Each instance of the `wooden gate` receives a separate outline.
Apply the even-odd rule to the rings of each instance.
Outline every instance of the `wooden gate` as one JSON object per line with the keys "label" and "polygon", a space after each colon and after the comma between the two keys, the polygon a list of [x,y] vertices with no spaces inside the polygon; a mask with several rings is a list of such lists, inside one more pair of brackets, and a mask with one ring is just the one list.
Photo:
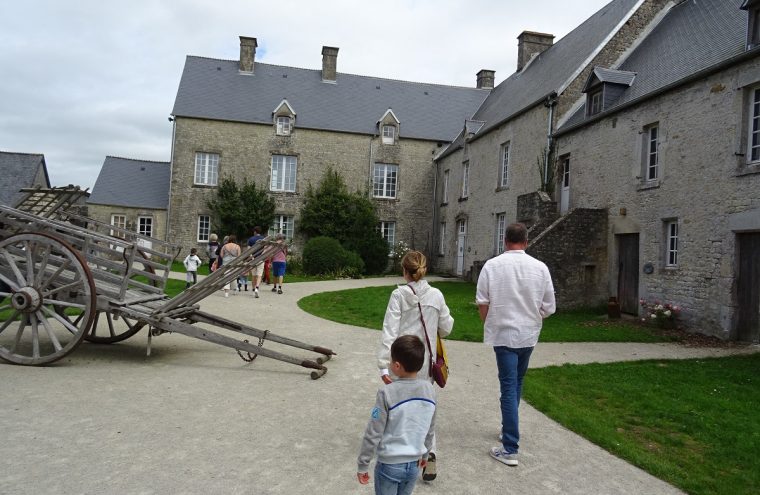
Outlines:
{"label": "wooden gate", "polygon": [[638,291],[639,279],[639,234],[627,234],[615,236],[618,238],[618,253],[619,261],[618,284],[618,299],[622,313],[638,315],[639,301]]}
{"label": "wooden gate", "polygon": [[737,324],[736,331],[737,339],[741,341],[756,342],[760,341],[760,233],[751,233],[749,234],[737,234],[738,254],[737,297]]}

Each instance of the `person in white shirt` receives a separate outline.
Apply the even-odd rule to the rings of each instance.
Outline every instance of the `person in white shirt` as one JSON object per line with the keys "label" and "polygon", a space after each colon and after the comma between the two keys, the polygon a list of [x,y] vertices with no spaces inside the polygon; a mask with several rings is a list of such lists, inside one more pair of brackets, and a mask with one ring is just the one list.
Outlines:
{"label": "person in white shirt", "polygon": [[518,466],[519,422],[518,411],[523,380],[532,351],[538,340],[543,320],[555,312],[556,307],[553,284],[546,264],[524,253],[528,244],[527,227],[521,223],[515,223],[508,226],[505,236],[505,252],[485,263],[478,280],[476,298],[481,319],[484,323],[484,343],[494,347],[500,384],[502,421],[501,446],[492,448],[489,455],[508,466]]}
{"label": "person in white shirt", "polygon": [[[449,309],[440,290],[429,285],[424,278],[427,270],[426,258],[420,251],[409,251],[401,260],[402,272],[407,284],[400,286],[391,293],[383,323],[383,332],[378,357],[378,366],[383,383],[390,384],[396,377],[389,372],[391,357],[390,349],[393,342],[399,337],[405,335],[414,335],[424,342],[430,341],[431,348],[425,350],[425,366],[420,375],[432,382],[432,378],[429,373],[430,352],[436,360],[436,340],[437,334],[443,338],[451,333],[454,322]],[[422,475],[423,481],[432,481],[437,477],[436,462],[436,437],[434,433],[429,459]],[[421,314],[425,322],[424,329],[421,320]]]}
{"label": "person in white shirt", "polygon": [[185,268],[187,272],[186,279],[186,288],[188,288],[196,283],[197,283],[197,273],[198,267],[202,264],[202,260],[197,256],[197,248],[192,248],[189,255],[185,258],[183,263]]}

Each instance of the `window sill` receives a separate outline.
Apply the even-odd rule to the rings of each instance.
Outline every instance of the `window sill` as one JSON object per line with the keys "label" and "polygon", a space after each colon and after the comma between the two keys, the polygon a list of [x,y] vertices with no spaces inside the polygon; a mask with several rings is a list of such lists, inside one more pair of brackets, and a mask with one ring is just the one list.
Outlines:
{"label": "window sill", "polygon": [[744,166],[736,171],[735,176],[737,177],[751,175],[760,174],[760,163],[756,162],[752,162],[754,163],[749,163]]}
{"label": "window sill", "polygon": [[646,181],[641,182],[637,188],[638,191],[640,191],[659,188],[660,186],[660,182],[659,178],[654,180]]}
{"label": "window sill", "polygon": [[296,196],[300,194],[296,191],[292,191],[274,190],[270,190],[270,193],[277,195]]}
{"label": "window sill", "polygon": [[207,189],[217,188],[218,187],[217,185],[201,184],[195,184],[194,182],[193,186],[194,188]]}
{"label": "window sill", "polygon": [[440,205],[440,207],[444,207],[448,205],[448,202],[442,202]]}
{"label": "window sill", "polygon": [[495,190],[495,192],[499,192],[507,190],[509,190],[509,185],[505,185],[507,186],[497,186]]}
{"label": "window sill", "polygon": [[445,254],[438,253],[437,256],[439,258],[444,258],[445,256]]}
{"label": "window sill", "polygon": [[661,269],[661,273],[675,273],[679,271],[680,267],[677,265],[674,265],[670,266],[663,266]]}
{"label": "window sill", "polygon": [[398,197],[374,197],[374,195],[372,199],[380,202],[394,203],[399,201]]}
{"label": "window sill", "polygon": [[458,200],[459,203],[464,202],[468,200],[468,197],[460,197]]}

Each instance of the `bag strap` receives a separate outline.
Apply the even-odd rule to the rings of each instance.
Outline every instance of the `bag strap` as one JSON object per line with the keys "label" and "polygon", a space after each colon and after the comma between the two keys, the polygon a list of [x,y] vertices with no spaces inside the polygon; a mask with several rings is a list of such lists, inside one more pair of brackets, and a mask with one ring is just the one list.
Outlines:
{"label": "bag strap", "polygon": [[[432,350],[429,337],[427,331],[425,322],[423,316],[421,305],[418,299],[417,305],[419,309],[420,315],[420,320],[422,324],[424,335],[425,333],[425,338],[429,352],[430,359],[429,366],[429,376],[432,376],[433,358]],[[416,292],[413,287],[409,284],[407,285],[413,293],[416,296]]]}

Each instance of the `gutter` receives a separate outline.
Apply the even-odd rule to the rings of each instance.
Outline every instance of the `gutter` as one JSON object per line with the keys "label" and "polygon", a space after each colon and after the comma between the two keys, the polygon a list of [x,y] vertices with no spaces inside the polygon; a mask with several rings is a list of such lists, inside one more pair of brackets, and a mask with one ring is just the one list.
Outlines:
{"label": "gutter", "polygon": [[554,139],[583,127],[590,125],[638,104],[654,98],[679,87],[711,75],[738,63],[760,56],[760,49],[755,48],[751,50],[727,59],[716,65],[703,69],[677,81],[668,84],[659,88],[622,104],[600,113],[591,118],[584,120],[569,127],[558,131],[553,134]]}
{"label": "gutter", "polygon": [[176,131],[176,116],[172,115],[169,117],[172,121],[172,141],[171,146],[170,167],[169,188],[169,192],[168,203],[166,209],[167,215],[166,219],[165,232],[165,237],[164,241],[169,242],[170,219],[170,215],[172,198],[172,184],[173,166]]}

